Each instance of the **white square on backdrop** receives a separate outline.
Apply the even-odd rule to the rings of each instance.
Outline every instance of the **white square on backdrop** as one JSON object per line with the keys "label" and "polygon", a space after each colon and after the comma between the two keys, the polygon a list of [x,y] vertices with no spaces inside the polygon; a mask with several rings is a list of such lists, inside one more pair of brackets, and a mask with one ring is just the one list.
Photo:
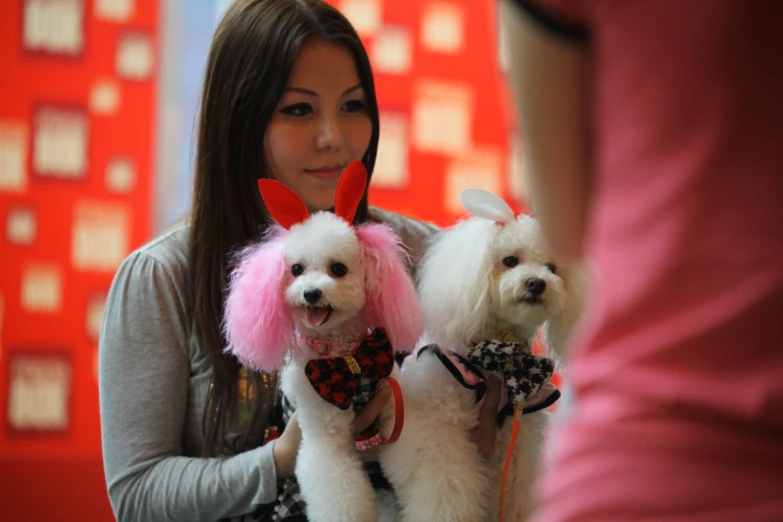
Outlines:
{"label": "white square on backdrop", "polygon": [[89,336],[93,341],[98,341],[100,333],[105,305],[106,299],[106,295],[102,294],[97,294],[90,297],[87,304],[86,317],[86,329]]}
{"label": "white square on backdrop", "polygon": [[10,360],[8,423],[10,428],[16,431],[65,431],[69,425],[69,407],[72,377],[71,363],[67,357],[48,354],[17,354]]}
{"label": "white square on backdrop", "polygon": [[465,19],[463,7],[453,3],[439,2],[432,2],[425,6],[421,22],[421,42],[424,49],[433,52],[452,54],[458,53],[462,50],[464,43]]}
{"label": "white square on backdrop", "polygon": [[75,203],[74,210],[71,249],[71,261],[76,270],[85,271],[111,272],[116,269],[129,252],[131,219],[129,210],[123,205],[116,203],[108,203],[82,200]]}
{"label": "white square on backdrop", "polygon": [[63,280],[61,270],[55,265],[40,263],[32,263],[23,268],[21,284],[21,304],[24,311],[32,313],[58,313],[62,307]]}
{"label": "white square on backdrop", "polygon": [[425,79],[415,86],[413,108],[412,143],[416,149],[423,152],[435,152],[454,155],[471,147],[471,132],[473,121],[473,89],[469,86],[461,83],[440,81]]}
{"label": "white square on backdrop", "polygon": [[27,129],[24,124],[7,120],[0,122],[0,192],[23,193],[27,187]]}
{"label": "white square on backdrop", "polygon": [[117,46],[116,69],[118,76],[128,79],[135,80],[146,80],[150,78],[152,74],[154,65],[154,51],[151,37],[145,34],[128,33],[121,37]]}
{"label": "white square on backdrop", "polygon": [[35,241],[37,229],[36,214],[31,209],[25,208],[17,208],[9,211],[6,226],[6,235],[9,243],[17,245],[30,245]]}
{"label": "white square on backdrop", "polygon": [[103,19],[118,22],[128,22],[133,17],[135,8],[135,0],[94,0],[94,11],[96,19]]}
{"label": "white square on backdrop", "polygon": [[402,26],[384,26],[375,38],[372,56],[372,61],[374,70],[382,73],[403,75],[409,72],[411,68],[412,54],[412,43],[409,29]]}
{"label": "white square on backdrop", "polygon": [[475,149],[452,159],[447,168],[445,191],[446,208],[452,213],[460,215],[466,212],[460,200],[460,192],[466,188],[479,188],[487,190],[502,197],[501,170],[502,166],[501,155],[497,149],[488,147],[483,149]]}
{"label": "white square on backdrop", "polygon": [[89,100],[90,110],[93,114],[104,116],[110,116],[116,114],[119,109],[121,100],[120,97],[120,90],[117,82],[109,79],[105,79],[96,82],[92,87]]}
{"label": "white square on backdrop", "polygon": [[382,0],[342,0],[337,7],[351,23],[354,27],[357,33],[362,37],[374,36],[378,31],[381,25],[382,15]]}
{"label": "white square on backdrop", "polygon": [[391,112],[381,112],[380,117],[382,130],[379,141],[378,154],[373,175],[373,186],[383,188],[404,189],[408,184],[409,175],[408,136],[408,119],[404,114]]}
{"label": "white square on backdrop", "polygon": [[105,186],[109,192],[121,194],[130,192],[135,187],[136,181],[136,175],[134,163],[131,159],[123,157],[118,157],[110,160],[107,165],[105,173]]}
{"label": "white square on backdrop", "polygon": [[81,111],[67,109],[41,108],[35,115],[33,135],[33,168],[37,175],[48,177],[71,179],[81,179],[86,176],[88,160],[89,123],[87,115]]}
{"label": "white square on backdrop", "polygon": [[25,0],[23,17],[23,45],[26,50],[66,55],[79,55],[84,47],[84,5],[83,0]]}

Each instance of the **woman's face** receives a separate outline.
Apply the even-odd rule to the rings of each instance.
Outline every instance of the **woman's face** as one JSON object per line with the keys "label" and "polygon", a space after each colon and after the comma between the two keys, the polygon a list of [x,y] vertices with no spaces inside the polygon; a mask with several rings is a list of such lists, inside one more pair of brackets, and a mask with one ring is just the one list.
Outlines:
{"label": "woman's face", "polygon": [[346,166],[352,161],[363,157],[370,143],[372,127],[365,96],[356,68],[354,57],[347,48],[315,38],[302,45],[295,60],[287,85],[264,136],[263,151],[268,177],[282,182],[297,193],[311,212],[332,208],[338,180]]}

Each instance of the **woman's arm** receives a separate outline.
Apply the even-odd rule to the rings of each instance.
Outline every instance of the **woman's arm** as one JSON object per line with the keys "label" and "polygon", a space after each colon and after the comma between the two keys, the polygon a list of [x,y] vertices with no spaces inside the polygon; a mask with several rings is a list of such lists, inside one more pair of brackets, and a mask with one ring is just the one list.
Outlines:
{"label": "woman's arm", "polygon": [[183,447],[187,408],[204,408],[203,399],[189,394],[189,382],[191,370],[188,346],[189,329],[183,277],[172,272],[170,267],[147,254],[136,253],[123,263],[114,279],[106,305],[100,343],[99,372],[101,425],[104,463],[110,500],[118,521],[213,521],[226,517],[252,512],[256,506],[274,501],[277,493],[277,478],[272,444],[226,459],[208,459],[185,457]]}
{"label": "woman's arm", "polygon": [[569,257],[579,257],[582,253],[591,179],[591,161],[588,136],[588,55],[585,46],[570,38],[562,37],[533,18],[516,4],[526,4],[525,0],[507,0],[505,21],[508,39],[511,74],[518,114],[525,146],[527,179],[533,208],[549,243],[558,254]]}

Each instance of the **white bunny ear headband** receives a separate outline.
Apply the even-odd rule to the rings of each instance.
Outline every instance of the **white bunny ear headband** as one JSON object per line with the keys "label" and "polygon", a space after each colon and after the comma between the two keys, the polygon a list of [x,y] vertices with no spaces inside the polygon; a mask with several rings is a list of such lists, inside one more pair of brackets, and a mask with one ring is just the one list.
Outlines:
{"label": "white bunny ear headband", "polygon": [[513,211],[507,203],[500,197],[486,190],[477,188],[468,188],[462,190],[460,196],[463,207],[474,216],[493,221],[499,224],[504,225],[514,222],[516,218]]}

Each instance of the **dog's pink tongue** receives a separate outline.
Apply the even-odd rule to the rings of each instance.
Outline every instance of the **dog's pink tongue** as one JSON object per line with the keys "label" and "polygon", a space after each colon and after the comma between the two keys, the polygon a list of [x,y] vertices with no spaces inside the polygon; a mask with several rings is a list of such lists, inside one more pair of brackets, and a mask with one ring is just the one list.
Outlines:
{"label": "dog's pink tongue", "polygon": [[307,308],[306,317],[308,322],[311,326],[316,327],[321,326],[325,322],[327,318],[330,310],[326,307],[308,306]]}

